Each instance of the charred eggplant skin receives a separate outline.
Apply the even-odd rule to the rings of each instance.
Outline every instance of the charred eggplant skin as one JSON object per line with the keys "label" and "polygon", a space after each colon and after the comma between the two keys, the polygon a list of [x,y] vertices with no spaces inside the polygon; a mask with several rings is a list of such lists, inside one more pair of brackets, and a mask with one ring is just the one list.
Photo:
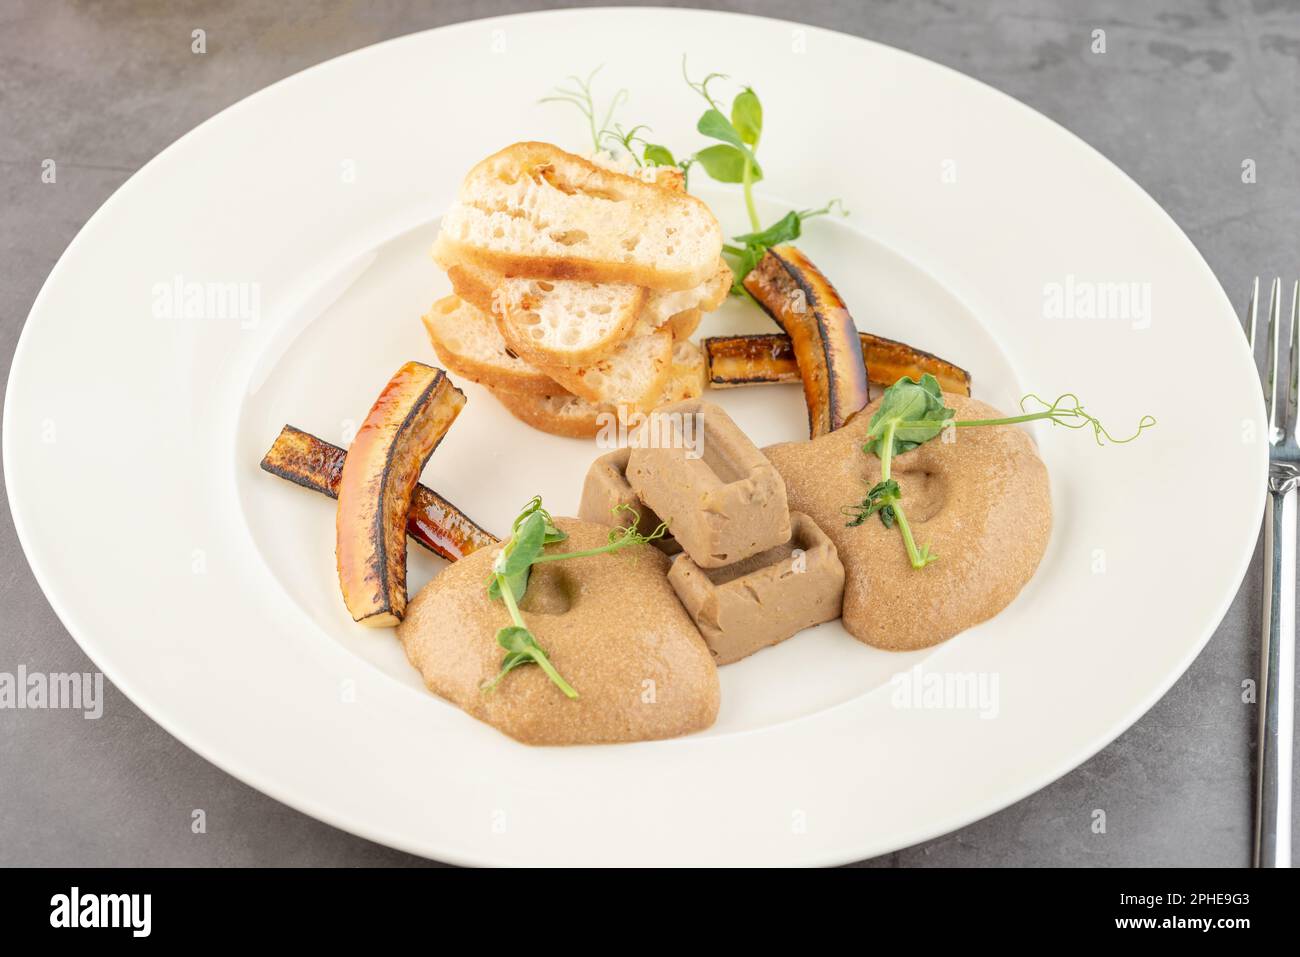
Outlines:
{"label": "charred eggplant skin", "polygon": [[[741,386],[798,382],[800,377],[791,339],[782,332],[705,338],[702,343],[707,363],[707,380],[710,387],[723,389]],[[904,375],[918,380],[925,372],[935,376],[944,392],[971,396],[971,375],[966,370],[940,357],[902,342],[860,331],[859,335],[870,384],[886,389]]]}
{"label": "charred eggplant skin", "polygon": [[867,371],[860,340],[852,316],[832,284],[800,250],[791,245],[770,247],[744,281],[744,287],[790,337],[808,405],[810,437],[816,437],[840,428],[868,403]]}
{"label": "charred eggplant skin", "polygon": [[701,344],[705,357],[706,382],[709,387],[722,389],[751,385],[777,384],[801,381],[791,339],[784,333],[759,333],[705,338]]}
{"label": "charred eggplant skin", "polygon": [[[419,484],[415,488],[407,518],[406,533],[419,544],[448,561],[456,561],[485,546],[497,543],[498,539],[469,518],[452,503],[425,485]],[[346,454],[345,450],[291,425],[286,425],[260,463],[264,471],[336,500]]]}
{"label": "charred eggplant skin", "polygon": [[444,371],[418,362],[407,362],[393,375],[371,408],[349,450],[340,477],[336,518],[336,555],[341,593],[354,620],[371,627],[393,626],[402,620],[406,605],[406,519],[421,470],[465,404],[464,394],[452,385]]}

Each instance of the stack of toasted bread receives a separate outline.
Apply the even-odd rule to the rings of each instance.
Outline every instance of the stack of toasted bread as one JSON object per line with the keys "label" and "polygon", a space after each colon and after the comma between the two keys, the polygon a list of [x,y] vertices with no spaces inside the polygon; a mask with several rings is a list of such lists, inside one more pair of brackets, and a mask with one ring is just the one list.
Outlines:
{"label": "stack of toasted bread", "polygon": [[561,435],[589,437],[598,433],[604,413],[648,412],[661,403],[698,396],[704,385],[704,360],[690,339],[703,313],[717,308],[726,298],[733,276],[721,256],[722,230],[707,205],[685,192],[681,171],[675,168],[628,169],[605,157],[585,159],[544,143],[517,143],[479,163],[466,178],[455,203],[445,216],[432,255],[451,280],[455,295],[437,301],[423,321],[439,358],[451,372],[488,387],[513,415],[539,429]]}

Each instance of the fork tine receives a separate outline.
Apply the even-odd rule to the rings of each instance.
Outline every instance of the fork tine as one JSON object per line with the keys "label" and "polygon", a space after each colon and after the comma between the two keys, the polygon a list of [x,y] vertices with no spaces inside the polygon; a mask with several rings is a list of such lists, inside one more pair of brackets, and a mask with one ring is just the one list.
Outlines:
{"label": "fork tine", "polygon": [[1252,356],[1255,355],[1256,344],[1257,310],[1259,287],[1259,277],[1255,276],[1253,283],[1247,311],[1244,317],[1245,332],[1247,337]]}
{"label": "fork tine", "polygon": [[1270,302],[1267,323],[1267,343],[1265,391],[1266,413],[1268,419],[1270,444],[1276,445],[1284,434],[1280,426],[1281,411],[1277,402],[1279,359],[1281,283],[1280,278],[1274,278],[1270,292]]}
{"label": "fork tine", "polygon": [[1290,348],[1288,380],[1289,384],[1286,409],[1285,428],[1292,439],[1300,438],[1300,378],[1300,310],[1300,280],[1296,280],[1293,285],[1292,307],[1289,326]]}

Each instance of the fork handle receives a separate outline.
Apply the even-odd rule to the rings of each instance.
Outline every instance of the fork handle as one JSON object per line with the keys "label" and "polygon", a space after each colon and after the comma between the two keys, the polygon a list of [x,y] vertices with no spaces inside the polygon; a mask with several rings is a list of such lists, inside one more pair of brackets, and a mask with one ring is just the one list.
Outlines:
{"label": "fork handle", "polygon": [[1291,823],[1292,747],[1294,726],[1295,652],[1296,520],[1297,496],[1295,476],[1276,476],[1271,479],[1265,519],[1265,565],[1261,659],[1262,682],[1259,697],[1258,774],[1254,863],[1256,867],[1291,867]]}

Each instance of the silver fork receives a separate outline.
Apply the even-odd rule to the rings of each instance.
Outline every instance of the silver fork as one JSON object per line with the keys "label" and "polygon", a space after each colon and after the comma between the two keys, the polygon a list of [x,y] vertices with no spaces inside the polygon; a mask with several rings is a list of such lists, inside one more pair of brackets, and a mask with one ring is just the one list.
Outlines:
{"label": "silver fork", "polygon": [[[1254,862],[1255,867],[1291,867],[1292,744],[1294,727],[1296,546],[1297,542],[1297,486],[1300,482],[1300,409],[1300,280],[1294,286],[1289,328],[1289,357],[1286,394],[1280,398],[1281,280],[1275,277],[1271,286],[1267,325],[1266,365],[1263,384],[1270,446],[1269,488],[1264,525],[1264,576],[1255,835]],[[1259,280],[1255,278],[1247,314],[1247,334],[1253,355],[1255,350]]]}

